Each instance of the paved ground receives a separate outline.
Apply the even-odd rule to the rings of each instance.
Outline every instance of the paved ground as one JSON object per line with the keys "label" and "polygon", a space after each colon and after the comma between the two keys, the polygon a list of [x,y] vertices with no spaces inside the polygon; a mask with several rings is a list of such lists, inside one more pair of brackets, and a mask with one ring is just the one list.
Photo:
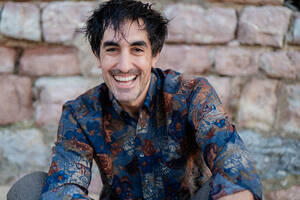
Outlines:
{"label": "paved ground", "polygon": [[0,188],[0,200],[6,200],[6,195],[10,187],[10,186],[3,185],[5,186],[1,185]]}

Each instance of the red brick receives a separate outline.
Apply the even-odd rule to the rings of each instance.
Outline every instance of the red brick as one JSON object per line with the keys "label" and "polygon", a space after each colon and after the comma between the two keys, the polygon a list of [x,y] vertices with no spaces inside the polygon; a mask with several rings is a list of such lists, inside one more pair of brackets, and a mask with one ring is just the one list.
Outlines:
{"label": "red brick", "polygon": [[265,131],[270,131],[273,125],[275,119],[275,115],[277,103],[277,98],[276,93],[278,86],[278,81],[272,80],[264,80],[254,79],[248,83],[243,90],[239,104],[238,119],[238,123],[240,127],[259,129]]}
{"label": "red brick", "polygon": [[79,62],[78,61],[77,52],[75,48],[59,47],[36,47],[38,48],[26,49],[23,55],[20,60],[20,73],[33,76],[40,76],[47,75],[51,76],[64,75],[75,75],[80,74]]}
{"label": "red brick", "polygon": [[93,10],[94,4],[91,2],[69,2],[52,2],[47,5],[43,10],[42,19],[43,25],[43,29],[44,37],[47,42],[64,42],[72,40],[74,36],[75,29],[82,27],[84,23],[91,13],[90,11]]}
{"label": "red brick", "polygon": [[16,51],[13,49],[5,47],[1,47],[0,45],[0,75],[1,73],[6,74],[13,73],[14,69],[16,55]]}
{"label": "red brick", "polygon": [[261,65],[260,67],[265,71],[267,75],[271,77],[280,78],[295,79],[297,75],[296,72],[296,67],[292,62],[289,57],[288,58],[287,52],[281,51],[277,51],[279,52],[267,52],[262,54],[260,61]]}
{"label": "red brick", "polygon": [[166,69],[170,68],[178,71],[190,74],[199,74],[210,69],[212,64],[210,58],[211,47],[202,47],[191,45],[192,46],[186,45],[166,45],[163,49],[160,56],[159,61],[156,66],[161,68]]}
{"label": "red brick", "polygon": [[266,45],[278,47],[282,47],[283,43],[284,36],[287,32],[289,23],[292,13],[288,8],[277,6],[269,6],[259,7],[249,6],[244,9],[242,13],[239,21],[238,38],[241,43],[245,44],[249,44],[254,45],[252,44]]}
{"label": "red brick", "polygon": [[169,36],[168,41],[176,42],[199,43],[203,44],[220,43],[225,43],[230,41],[234,38],[237,25],[237,17],[234,9],[230,8],[212,8],[205,11],[202,7],[195,5],[181,4],[169,5],[165,10],[166,16],[171,20],[169,28]]}
{"label": "red brick", "polygon": [[32,105],[31,101],[32,97],[31,80],[26,77],[21,77],[13,75],[2,75],[0,78],[0,117],[0,125],[4,125],[14,123],[25,120],[31,119],[32,113]]}
{"label": "red brick", "polygon": [[223,75],[235,76],[242,75],[252,75],[258,72],[259,64],[258,65],[259,58],[259,54],[257,51],[251,50],[246,49],[238,47],[228,48],[223,47],[217,49],[215,55],[215,67],[217,72]]}
{"label": "red brick", "polygon": [[40,41],[41,39],[40,16],[40,12],[39,8],[35,5],[30,3],[17,3],[9,2],[5,4],[4,9],[1,16],[0,31],[3,34],[7,36],[19,39],[25,39],[29,40]]}

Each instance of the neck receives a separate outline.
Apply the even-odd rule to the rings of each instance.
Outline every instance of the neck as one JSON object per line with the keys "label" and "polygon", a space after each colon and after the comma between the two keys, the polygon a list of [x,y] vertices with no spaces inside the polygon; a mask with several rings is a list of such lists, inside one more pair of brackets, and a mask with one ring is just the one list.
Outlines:
{"label": "neck", "polygon": [[130,114],[130,116],[135,117],[133,118],[138,119],[139,115],[139,113],[140,109],[144,102],[149,88],[150,82],[151,81],[149,81],[145,89],[138,97],[138,98],[132,101],[128,102],[120,102],[121,106],[125,109],[124,110]]}
{"label": "neck", "polygon": [[141,102],[140,105],[136,105],[124,104],[124,103],[120,105],[123,107],[125,111],[129,113],[129,115],[136,119],[138,119],[139,115],[140,106],[141,107],[143,102]]}

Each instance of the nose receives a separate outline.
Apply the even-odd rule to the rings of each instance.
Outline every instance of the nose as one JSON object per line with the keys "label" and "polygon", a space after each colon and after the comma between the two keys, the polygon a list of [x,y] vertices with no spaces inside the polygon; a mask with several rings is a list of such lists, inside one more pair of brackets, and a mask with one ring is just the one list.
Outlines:
{"label": "nose", "polygon": [[130,55],[128,52],[124,51],[122,51],[120,55],[119,60],[118,69],[124,73],[128,73],[131,68],[132,68]]}

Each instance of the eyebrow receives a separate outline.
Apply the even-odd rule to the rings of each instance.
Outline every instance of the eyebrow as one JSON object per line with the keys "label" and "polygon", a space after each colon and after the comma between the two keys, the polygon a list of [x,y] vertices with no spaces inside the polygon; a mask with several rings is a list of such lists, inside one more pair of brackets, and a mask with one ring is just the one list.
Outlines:
{"label": "eyebrow", "polygon": [[[106,41],[103,43],[103,47],[114,46],[118,47],[120,46],[119,43],[112,41]],[[144,41],[136,41],[132,43],[131,42],[130,46],[142,46],[147,47],[147,43]]]}
{"label": "eyebrow", "polygon": [[103,43],[103,47],[112,46],[117,46],[118,48],[119,44],[113,41],[106,41]]}
{"label": "eyebrow", "polygon": [[131,46],[142,46],[147,47],[147,45],[145,41],[137,41],[132,43],[131,42]]}

